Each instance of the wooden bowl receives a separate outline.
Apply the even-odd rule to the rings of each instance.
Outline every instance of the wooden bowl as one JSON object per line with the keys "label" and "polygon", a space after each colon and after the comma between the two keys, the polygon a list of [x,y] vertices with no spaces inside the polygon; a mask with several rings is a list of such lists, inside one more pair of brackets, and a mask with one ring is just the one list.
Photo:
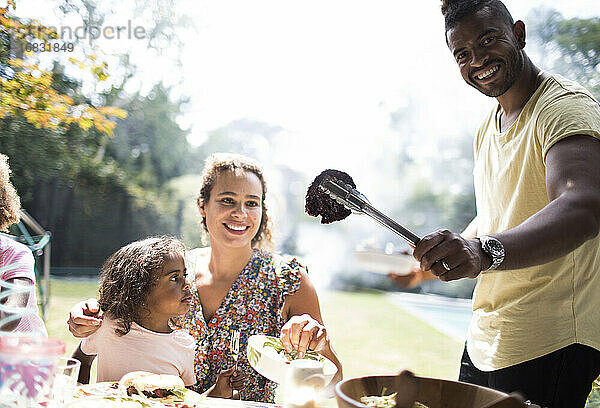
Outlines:
{"label": "wooden bowl", "polygon": [[[335,393],[339,408],[363,408],[368,407],[359,401],[362,396],[376,396],[387,395],[397,392],[405,392],[413,387],[409,382],[416,384],[415,393],[415,399],[429,408],[483,408],[496,401],[509,396],[505,393],[487,388],[460,382],[430,378],[387,375],[389,376],[370,376],[347,379],[337,384],[335,388]],[[510,406],[521,407],[526,407],[520,402]]]}

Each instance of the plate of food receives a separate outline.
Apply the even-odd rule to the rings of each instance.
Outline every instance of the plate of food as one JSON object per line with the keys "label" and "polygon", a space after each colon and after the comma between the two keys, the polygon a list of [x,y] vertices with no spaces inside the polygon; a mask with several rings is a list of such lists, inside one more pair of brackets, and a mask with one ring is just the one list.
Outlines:
{"label": "plate of food", "polygon": [[354,254],[358,264],[362,268],[368,271],[380,274],[387,274],[391,272],[401,275],[408,275],[411,271],[415,263],[414,258],[410,255],[403,253],[396,252],[392,253],[388,253],[383,251],[369,250],[355,250]]}
{"label": "plate of food", "polygon": [[[290,369],[290,362],[298,359],[297,354],[297,349],[287,354],[279,338],[263,335],[253,335],[248,338],[247,355],[250,366],[260,374],[272,381],[278,383],[282,383],[285,379]],[[328,359],[314,351],[308,350],[303,358],[315,361],[323,366],[323,375],[325,384],[328,384],[337,372],[337,367]]]}
{"label": "plate of food", "polygon": [[119,382],[103,382],[92,384],[88,384],[78,387],[74,395],[74,399],[87,399],[91,397],[101,397],[113,401],[116,399],[128,398],[132,400],[143,402],[147,404],[154,402],[170,407],[181,408],[192,406],[202,401],[204,397],[193,391],[185,388],[183,381],[178,376],[170,375],[161,375],[140,371],[136,371],[124,375]]}

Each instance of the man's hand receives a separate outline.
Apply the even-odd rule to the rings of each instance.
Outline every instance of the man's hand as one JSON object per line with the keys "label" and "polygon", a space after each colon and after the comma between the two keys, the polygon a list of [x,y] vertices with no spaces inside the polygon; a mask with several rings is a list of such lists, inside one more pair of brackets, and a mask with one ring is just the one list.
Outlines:
{"label": "man's hand", "polygon": [[280,338],[283,346],[287,352],[291,352],[293,348],[298,350],[298,358],[302,358],[308,349],[317,351],[321,351],[328,342],[328,338],[326,330],[324,326],[307,314],[292,316],[281,329]]}
{"label": "man's hand", "polygon": [[70,331],[75,337],[80,338],[87,337],[97,331],[102,323],[102,314],[97,300],[93,298],[75,304],[71,310],[67,322]]}
{"label": "man's hand", "polygon": [[478,276],[481,271],[487,269],[491,263],[491,259],[483,253],[480,243],[478,239],[465,239],[459,234],[446,230],[439,230],[422,238],[415,247],[413,255],[420,263],[420,269],[424,271],[429,270],[442,281],[450,281],[465,278],[474,278]]}

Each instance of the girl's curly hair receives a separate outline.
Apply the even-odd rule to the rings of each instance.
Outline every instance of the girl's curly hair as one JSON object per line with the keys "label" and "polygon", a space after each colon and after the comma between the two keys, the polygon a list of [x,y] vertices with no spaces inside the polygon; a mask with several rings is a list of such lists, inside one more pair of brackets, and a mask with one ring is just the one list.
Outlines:
{"label": "girl's curly hair", "polygon": [[146,304],[147,297],[156,280],[158,273],[162,270],[166,256],[175,252],[184,255],[185,247],[182,242],[172,236],[157,236],[134,242],[124,246],[106,260],[102,267],[101,272],[99,290],[99,304],[103,311],[119,322],[120,326],[114,331],[119,335],[125,335],[130,331],[132,323],[148,312]]}
{"label": "girl's curly hair", "polygon": [[[216,153],[211,155],[206,159],[204,168],[202,174],[201,188],[197,196],[197,205],[199,209],[210,199],[210,194],[218,175],[223,172],[228,171],[236,172],[239,171],[246,171],[255,174],[260,180],[262,187],[262,195],[261,199],[262,209],[261,223],[257,232],[252,241],[252,246],[260,248],[272,246],[272,238],[271,223],[269,218],[265,201],[267,189],[266,183],[262,168],[258,162],[248,157],[242,155],[226,153]],[[205,232],[208,233],[206,221],[206,217],[202,217],[202,224]]]}
{"label": "girl's curly hair", "polygon": [[5,155],[0,153],[0,231],[5,231],[11,225],[19,221],[20,217],[19,213],[20,205],[20,199],[15,189],[10,180],[11,171],[8,162],[8,157]]}

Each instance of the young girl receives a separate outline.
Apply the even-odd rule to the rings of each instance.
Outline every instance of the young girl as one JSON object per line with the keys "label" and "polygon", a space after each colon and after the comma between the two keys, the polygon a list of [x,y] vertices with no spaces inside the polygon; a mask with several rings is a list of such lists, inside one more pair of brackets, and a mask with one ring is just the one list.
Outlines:
{"label": "young girl", "polygon": [[[99,303],[103,313],[103,323],[98,331],[81,342],[73,357],[81,361],[79,382],[88,383],[92,361],[98,356],[98,381],[117,381],[125,374],[132,371],[145,371],[161,374],[178,375],[188,387],[196,383],[194,371],[194,340],[187,332],[178,329],[178,318],[189,310],[191,300],[190,285],[186,278],[186,270],[184,262],[184,245],[175,238],[163,236],[149,238],[132,243],[120,249],[105,262],[101,270]],[[226,396],[232,393],[232,369],[221,373],[215,385],[208,393],[212,396]]]}

